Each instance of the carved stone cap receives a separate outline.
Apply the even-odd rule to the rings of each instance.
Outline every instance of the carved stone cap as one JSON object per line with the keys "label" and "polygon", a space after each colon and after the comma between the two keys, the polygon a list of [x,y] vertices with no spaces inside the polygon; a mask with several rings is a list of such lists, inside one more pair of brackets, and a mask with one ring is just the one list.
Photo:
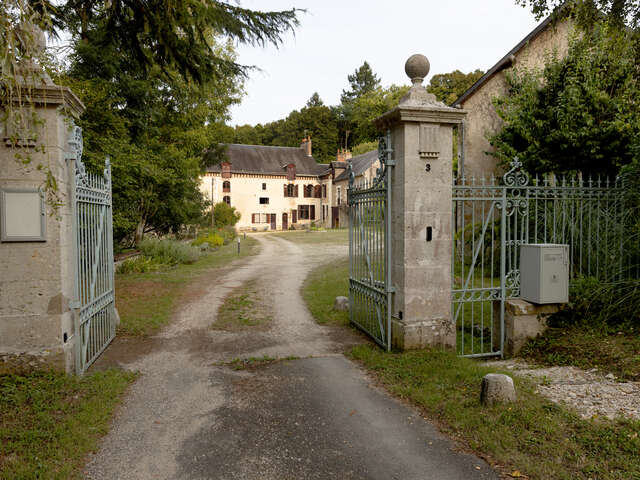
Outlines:
{"label": "carved stone cap", "polygon": [[44,107],[48,106],[59,107],[59,106],[66,107],[73,116],[79,116],[85,111],[86,107],[73,91],[69,87],[53,85],[44,85],[35,87],[31,87],[28,91],[29,101],[38,106]]}
{"label": "carved stone cap", "polygon": [[466,114],[463,110],[451,107],[436,99],[435,95],[429,93],[422,83],[430,70],[429,60],[424,55],[414,54],[405,62],[405,72],[412,81],[412,85],[406,95],[401,98],[398,106],[373,121],[379,129],[384,129],[397,122],[417,122],[451,124],[461,123]]}

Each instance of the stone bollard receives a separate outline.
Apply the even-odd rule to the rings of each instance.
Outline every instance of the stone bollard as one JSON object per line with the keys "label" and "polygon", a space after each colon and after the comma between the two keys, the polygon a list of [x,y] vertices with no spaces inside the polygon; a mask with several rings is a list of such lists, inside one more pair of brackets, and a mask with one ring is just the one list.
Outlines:
{"label": "stone bollard", "polygon": [[334,310],[339,311],[347,311],[349,308],[349,300],[347,297],[343,296],[337,296],[335,299],[334,306]]}
{"label": "stone bollard", "polygon": [[513,380],[510,376],[502,374],[486,374],[482,381],[481,396],[481,403],[488,405],[493,405],[497,403],[504,403],[516,401],[516,394]]}

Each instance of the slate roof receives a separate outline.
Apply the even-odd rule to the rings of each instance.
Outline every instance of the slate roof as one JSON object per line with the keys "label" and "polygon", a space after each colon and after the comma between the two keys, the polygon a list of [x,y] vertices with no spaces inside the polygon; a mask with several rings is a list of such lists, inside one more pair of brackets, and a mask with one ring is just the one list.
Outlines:
{"label": "slate roof", "polygon": [[[363,174],[378,158],[378,153],[377,149],[376,149],[354,157],[350,160],[354,174],[356,177]],[[335,182],[341,181],[348,180],[348,170],[346,170],[336,177]]]}
{"label": "slate roof", "polygon": [[[318,164],[314,158],[307,156],[303,148],[236,144],[228,144],[226,150],[232,173],[252,173],[286,175],[286,165],[293,163],[296,167],[296,175],[309,175],[318,176],[327,172],[327,164]],[[221,165],[215,165],[207,169],[208,172],[221,172]]]}

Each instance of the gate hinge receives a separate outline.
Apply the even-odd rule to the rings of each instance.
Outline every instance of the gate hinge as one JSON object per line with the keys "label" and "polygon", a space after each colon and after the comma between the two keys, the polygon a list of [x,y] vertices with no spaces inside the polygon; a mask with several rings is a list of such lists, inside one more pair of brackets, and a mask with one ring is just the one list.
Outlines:
{"label": "gate hinge", "polygon": [[386,167],[387,166],[396,166],[396,164],[395,160],[391,159],[390,159],[385,162]]}
{"label": "gate hinge", "polygon": [[395,287],[392,286],[386,289],[386,293],[396,293],[396,291]]}

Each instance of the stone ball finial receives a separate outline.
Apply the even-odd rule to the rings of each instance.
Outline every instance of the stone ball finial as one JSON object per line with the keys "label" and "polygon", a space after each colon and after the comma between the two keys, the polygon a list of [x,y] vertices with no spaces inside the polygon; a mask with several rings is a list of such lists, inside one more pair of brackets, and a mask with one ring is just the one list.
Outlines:
{"label": "stone ball finial", "polygon": [[428,74],[430,70],[430,63],[426,56],[419,54],[415,54],[408,58],[405,64],[405,71],[408,76],[411,80],[414,85],[417,84],[417,85],[421,84],[424,79]]}

